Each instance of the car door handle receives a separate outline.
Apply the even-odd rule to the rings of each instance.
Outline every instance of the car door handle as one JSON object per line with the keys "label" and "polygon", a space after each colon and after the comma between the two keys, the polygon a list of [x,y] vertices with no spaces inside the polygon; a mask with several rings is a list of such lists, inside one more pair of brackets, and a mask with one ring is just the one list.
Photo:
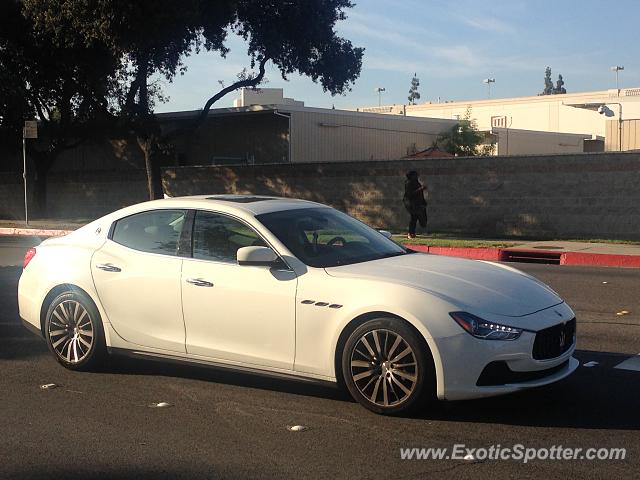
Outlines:
{"label": "car door handle", "polygon": [[121,272],[121,268],[120,268],[109,263],[106,263],[102,264],[95,264],[96,268],[109,272]]}
{"label": "car door handle", "polygon": [[190,278],[186,279],[186,283],[187,282],[194,285],[204,287],[212,287],[215,285],[214,284],[208,281],[204,280],[200,278]]}

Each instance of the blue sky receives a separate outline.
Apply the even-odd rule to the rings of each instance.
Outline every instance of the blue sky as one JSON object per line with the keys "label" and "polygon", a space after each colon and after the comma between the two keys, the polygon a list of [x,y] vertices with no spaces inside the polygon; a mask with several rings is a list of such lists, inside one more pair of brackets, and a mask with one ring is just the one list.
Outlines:
{"label": "blue sky", "polygon": [[[347,108],[377,104],[376,86],[384,87],[383,104],[406,104],[411,77],[415,71],[420,79],[421,101],[482,99],[487,97],[487,88],[482,79],[493,76],[492,94],[493,98],[534,95],[542,91],[545,66],[551,66],[554,80],[560,72],[565,80],[568,92],[573,92],[615,88],[615,75],[608,69],[613,65],[624,65],[625,69],[620,75],[621,85],[640,87],[639,40],[640,1],[634,0],[554,0],[484,0],[423,0],[356,0],[356,7],[347,11],[348,18],[337,26],[337,32],[365,50],[361,76],[347,95],[333,97],[308,79],[294,75],[285,82],[275,68],[268,69],[266,87],[283,87],[286,95],[304,101],[307,106]],[[231,35],[228,44],[232,51],[225,60],[213,53],[203,53],[189,57],[186,62],[187,72],[164,87],[170,102],[158,106],[157,111],[172,111],[198,109],[220,88],[218,80],[230,85],[238,72],[249,64],[244,43]],[[216,105],[230,106],[236,95],[230,93]]]}

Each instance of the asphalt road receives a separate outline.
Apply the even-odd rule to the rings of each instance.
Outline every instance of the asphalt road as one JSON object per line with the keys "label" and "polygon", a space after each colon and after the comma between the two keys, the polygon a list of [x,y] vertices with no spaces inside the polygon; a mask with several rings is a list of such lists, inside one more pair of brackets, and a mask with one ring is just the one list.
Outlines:
{"label": "asphalt road", "polygon": [[[174,366],[130,360],[115,362],[103,373],[75,373],[58,366],[42,341],[22,328],[17,317],[16,288],[21,262],[24,249],[38,239],[4,239],[0,239],[0,414],[0,478],[180,478],[365,478],[388,479],[458,478],[637,478],[640,464],[640,371],[613,368],[640,352],[640,270],[534,265],[517,265],[551,285],[573,306],[578,315],[579,349],[577,356],[582,363],[599,362],[594,367],[580,367],[574,375],[555,385],[501,398],[435,404],[412,418],[387,418],[370,413],[333,388],[199,368]],[[535,460],[529,463],[495,460],[400,460],[400,447],[451,447],[463,443],[469,448],[523,444],[528,447],[626,447],[625,461]],[[291,425],[306,425],[308,430],[294,433],[285,428]],[[167,408],[149,408],[151,403],[165,401],[173,405]],[[52,390],[39,389],[46,382],[60,385]],[[624,309],[632,313],[617,317],[616,313]]]}

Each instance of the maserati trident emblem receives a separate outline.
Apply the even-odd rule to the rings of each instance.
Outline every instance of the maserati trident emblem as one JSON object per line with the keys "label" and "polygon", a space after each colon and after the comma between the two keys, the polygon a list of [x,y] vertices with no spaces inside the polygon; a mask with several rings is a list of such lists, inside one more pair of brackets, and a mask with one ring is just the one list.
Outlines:
{"label": "maserati trident emblem", "polygon": [[564,331],[560,333],[559,342],[559,346],[560,348],[564,348],[566,341],[566,336]]}

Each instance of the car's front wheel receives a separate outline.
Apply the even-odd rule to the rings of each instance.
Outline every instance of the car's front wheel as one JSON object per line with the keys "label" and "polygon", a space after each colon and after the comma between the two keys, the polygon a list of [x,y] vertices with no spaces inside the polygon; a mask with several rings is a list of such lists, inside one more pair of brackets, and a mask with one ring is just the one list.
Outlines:
{"label": "car's front wheel", "polygon": [[75,291],[70,291],[61,294],[54,299],[50,305],[46,314],[44,328],[45,337],[49,348],[63,366],[73,370],[84,370],[96,368],[104,358],[106,350],[101,318],[94,304],[85,294]]}
{"label": "car's front wheel", "polygon": [[433,395],[435,383],[432,358],[428,348],[413,329],[402,321],[394,318],[383,318],[368,321],[355,329],[344,344],[342,359],[342,371],[344,382],[354,399],[371,411],[382,414],[394,414],[405,413],[420,405],[424,400]]}

